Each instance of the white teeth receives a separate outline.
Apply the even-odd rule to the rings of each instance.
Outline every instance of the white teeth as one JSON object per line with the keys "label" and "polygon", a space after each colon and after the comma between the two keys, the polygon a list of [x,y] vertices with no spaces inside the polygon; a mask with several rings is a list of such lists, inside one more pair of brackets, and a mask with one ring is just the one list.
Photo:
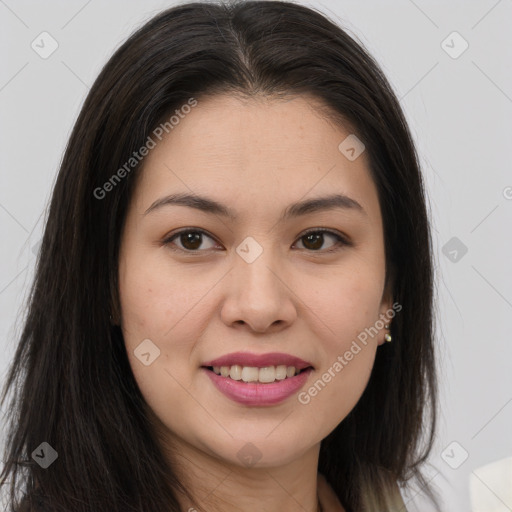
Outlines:
{"label": "white teeth", "polygon": [[238,365],[232,365],[229,372],[229,377],[234,380],[241,380],[242,378],[242,366]]}
{"label": "white teeth", "polygon": [[276,367],[276,379],[278,380],[282,380],[286,378],[287,374],[287,366],[285,365],[280,365]]}
{"label": "white teeth", "polygon": [[232,366],[214,366],[213,370],[216,374],[224,377],[228,377],[234,380],[242,380],[245,382],[250,382],[271,383],[277,380],[283,380],[294,376],[300,372],[293,366],[289,366],[283,365],[263,367],[262,368],[254,367],[246,367],[238,365],[234,365]]}
{"label": "white teeth", "polygon": [[270,383],[275,381],[276,373],[275,367],[271,366],[269,367],[264,367],[259,369],[259,375],[258,380],[263,383]]}
{"label": "white teeth", "polygon": [[254,367],[243,367],[241,376],[243,381],[246,382],[254,382],[258,380],[258,372],[259,374],[258,368]]}

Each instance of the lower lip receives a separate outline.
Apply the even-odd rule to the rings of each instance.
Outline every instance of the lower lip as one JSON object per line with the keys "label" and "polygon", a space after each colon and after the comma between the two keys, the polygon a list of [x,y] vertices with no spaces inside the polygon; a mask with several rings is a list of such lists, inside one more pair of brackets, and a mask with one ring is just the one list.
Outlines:
{"label": "lower lip", "polygon": [[274,405],[283,401],[298,391],[304,385],[313,368],[309,368],[295,376],[271,383],[246,383],[242,381],[237,381],[227,377],[223,377],[204,367],[203,369],[220,392],[232,400],[245,405],[256,406]]}

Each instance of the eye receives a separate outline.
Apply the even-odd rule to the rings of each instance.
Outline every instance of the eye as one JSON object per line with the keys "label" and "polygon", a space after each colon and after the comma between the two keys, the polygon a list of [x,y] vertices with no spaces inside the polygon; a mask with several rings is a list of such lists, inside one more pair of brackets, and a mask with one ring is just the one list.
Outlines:
{"label": "eye", "polygon": [[[172,250],[180,250],[186,252],[202,252],[198,250],[203,242],[203,237],[213,240],[207,233],[199,229],[194,229],[186,228],[174,234],[170,237],[163,241],[164,245],[169,245]],[[176,248],[172,247],[176,238],[182,244]],[[203,248],[204,250],[213,248],[211,245]]]}
{"label": "eye", "polygon": [[[193,253],[199,253],[214,247],[215,243],[214,239],[204,231],[200,229],[185,228],[178,232],[173,234],[163,241],[163,245],[169,246],[172,250]],[[341,235],[336,232],[326,229],[316,228],[306,232],[298,239],[308,252],[333,252],[339,249],[343,246],[350,246],[351,242]],[[321,250],[326,236],[334,239],[334,243],[326,249]],[[201,247],[205,238],[213,242],[206,246]],[[180,244],[175,243],[176,239]]]}
{"label": "eye", "polygon": [[349,241],[336,232],[325,229],[320,229],[316,229],[310,230],[304,234],[298,239],[302,242],[303,246],[310,251],[319,251],[323,245],[325,236],[335,239],[335,243],[330,246],[330,247],[320,252],[333,252],[341,248],[339,246],[347,246],[351,245]]}

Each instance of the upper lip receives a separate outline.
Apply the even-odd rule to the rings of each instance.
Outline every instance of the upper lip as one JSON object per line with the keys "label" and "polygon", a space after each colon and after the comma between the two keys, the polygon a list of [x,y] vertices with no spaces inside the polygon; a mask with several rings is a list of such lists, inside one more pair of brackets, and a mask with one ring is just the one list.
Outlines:
{"label": "upper lip", "polygon": [[293,366],[299,370],[312,366],[312,364],[298,357],[288,354],[275,352],[263,354],[258,354],[247,352],[234,352],[204,363],[201,365],[206,367],[213,366],[230,366],[237,365],[251,367],[263,367],[284,365],[289,366]]}

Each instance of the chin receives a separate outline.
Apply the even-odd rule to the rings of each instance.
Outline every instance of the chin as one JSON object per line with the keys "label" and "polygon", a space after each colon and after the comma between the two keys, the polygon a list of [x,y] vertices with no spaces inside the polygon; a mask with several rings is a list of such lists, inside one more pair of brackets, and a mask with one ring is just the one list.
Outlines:
{"label": "chin", "polygon": [[[285,440],[281,436],[270,439],[268,432],[256,438],[251,439],[248,435],[242,439],[231,439],[231,441],[222,447],[217,443],[208,450],[223,462],[245,468],[264,469],[282,466],[293,462],[314,446],[314,442],[309,445],[299,445],[294,438],[288,436]],[[305,439],[301,436],[303,443]]]}

